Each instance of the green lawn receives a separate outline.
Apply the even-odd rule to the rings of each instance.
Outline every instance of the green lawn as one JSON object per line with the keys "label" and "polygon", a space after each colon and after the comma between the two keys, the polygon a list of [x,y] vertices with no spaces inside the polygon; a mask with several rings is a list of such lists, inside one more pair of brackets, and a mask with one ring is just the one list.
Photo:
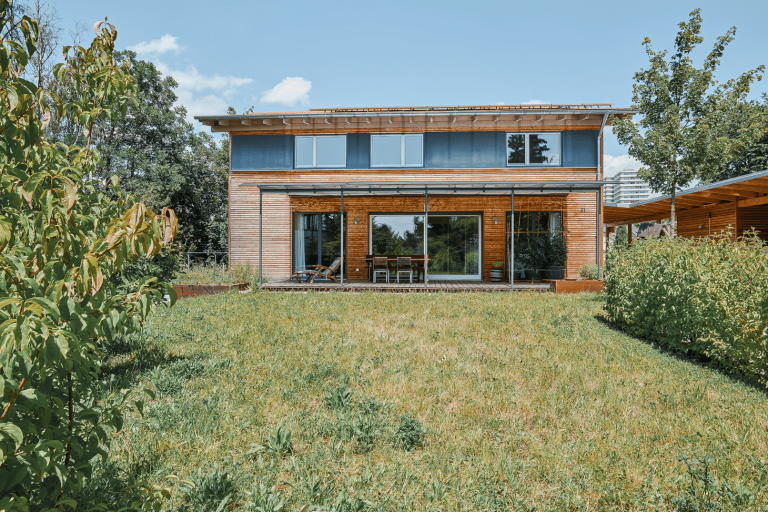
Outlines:
{"label": "green lawn", "polygon": [[[740,497],[723,498],[729,492],[756,497],[758,505],[733,505],[733,510],[764,510],[768,499],[759,486],[768,476],[762,461],[768,452],[768,403],[765,391],[616,331],[601,320],[604,301],[602,295],[507,294],[287,294],[262,292],[187,299],[153,317],[143,334],[107,362],[112,371],[158,389],[160,396],[145,407],[145,416],[132,416],[112,447],[123,468],[153,472],[158,483],[166,473],[183,478],[227,471],[238,488],[230,507],[243,508],[253,481],[275,486],[288,511],[311,510],[314,504],[337,510],[545,510],[674,510],[674,499],[691,498],[689,471],[681,456],[705,461],[719,488],[701,498],[736,504]],[[253,443],[260,446],[280,427],[291,432],[294,454],[280,453],[279,441],[248,455]],[[172,510],[188,502],[179,486],[174,487]],[[199,494],[213,481],[200,482]]]}

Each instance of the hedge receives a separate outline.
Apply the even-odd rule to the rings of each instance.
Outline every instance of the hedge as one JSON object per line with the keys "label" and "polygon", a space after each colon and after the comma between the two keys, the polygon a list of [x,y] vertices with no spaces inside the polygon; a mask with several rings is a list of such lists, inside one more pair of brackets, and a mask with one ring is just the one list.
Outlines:
{"label": "hedge", "polygon": [[755,378],[764,385],[768,383],[768,247],[753,231],[733,242],[728,232],[716,237],[699,239],[669,238],[637,240],[630,248],[613,250],[608,254],[604,284],[607,297],[606,309],[610,320],[630,334],[655,341],[674,350],[706,356],[727,370],[740,372]]}

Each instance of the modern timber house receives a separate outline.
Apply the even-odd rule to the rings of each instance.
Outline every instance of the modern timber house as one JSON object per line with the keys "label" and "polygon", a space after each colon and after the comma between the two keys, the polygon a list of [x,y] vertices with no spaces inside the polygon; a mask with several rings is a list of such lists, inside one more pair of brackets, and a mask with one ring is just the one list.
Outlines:
{"label": "modern timber house", "polygon": [[269,279],[280,279],[315,265],[329,265],[343,254],[339,279],[368,280],[371,255],[424,254],[429,261],[428,280],[490,280],[491,269],[503,263],[507,280],[514,279],[515,258],[527,257],[513,246],[518,236],[531,232],[565,233],[567,242],[566,277],[577,277],[580,265],[602,262],[603,224],[601,217],[603,174],[602,133],[616,116],[631,115],[635,112],[605,104],[549,105],[320,109],[297,112],[266,112],[243,115],[196,116],[214,132],[228,132],[230,143],[229,210],[229,263],[258,266]]}

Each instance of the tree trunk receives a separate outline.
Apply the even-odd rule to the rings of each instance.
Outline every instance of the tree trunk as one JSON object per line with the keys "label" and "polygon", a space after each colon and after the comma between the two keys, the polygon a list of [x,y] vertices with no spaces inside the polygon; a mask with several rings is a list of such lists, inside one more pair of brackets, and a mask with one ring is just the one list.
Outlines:
{"label": "tree trunk", "polygon": [[676,182],[673,182],[672,186],[671,201],[671,215],[670,224],[671,232],[670,236],[673,238],[676,237],[676,215],[675,210],[676,188]]}

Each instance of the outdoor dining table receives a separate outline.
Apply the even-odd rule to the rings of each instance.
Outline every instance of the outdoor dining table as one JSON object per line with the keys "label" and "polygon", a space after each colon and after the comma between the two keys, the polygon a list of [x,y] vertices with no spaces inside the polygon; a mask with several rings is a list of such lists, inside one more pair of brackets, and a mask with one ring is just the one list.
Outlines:
{"label": "outdoor dining table", "polygon": [[[423,281],[424,264],[425,258],[423,257],[410,257],[412,262],[417,264],[415,270],[417,277],[417,281]],[[360,259],[368,264],[368,279],[371,280],[372,278],[373,256],[367,256]],[[392,263],[397,263],[397,256],[387,256],[387,261],[388,265]],[[426,258],[428,263],[430,260],[429,255]],[[382,256],[375,256],[378,257],[384,257]]]}

